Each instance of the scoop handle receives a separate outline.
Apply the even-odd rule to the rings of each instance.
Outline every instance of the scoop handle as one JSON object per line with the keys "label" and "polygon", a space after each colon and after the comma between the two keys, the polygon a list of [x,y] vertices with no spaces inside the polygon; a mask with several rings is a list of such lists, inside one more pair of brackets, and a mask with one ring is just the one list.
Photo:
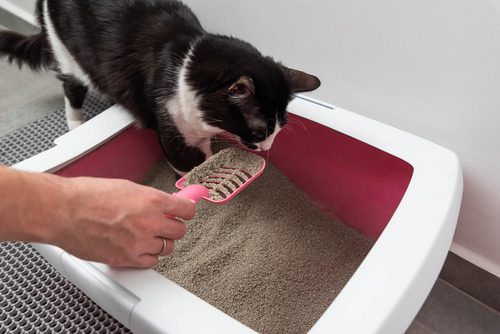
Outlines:
{"label": "scoop handle", "polygon": [[194,205],[198,202],[203,198],[209,196],[209,192],[207,188],[201,185],[190,185],[173,195],[177,196],[190,200]]}

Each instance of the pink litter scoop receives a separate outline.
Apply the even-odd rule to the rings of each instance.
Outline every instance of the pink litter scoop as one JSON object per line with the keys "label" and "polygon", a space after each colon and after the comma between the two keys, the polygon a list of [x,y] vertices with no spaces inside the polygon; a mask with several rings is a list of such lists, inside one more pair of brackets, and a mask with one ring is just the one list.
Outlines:
{"label": "pink litter scoop", "polygon": [[176,182],[176,187],[182,190],[177,195],[189,199],[195,203],[202,199],[202,198],[212,203],[221,204],[228,202],[244,189],[252,182],[263,173],[266,165],[265,159],[257,155],[247,151],[236,148],[229,148],[219,152],[208,159],[202,164],[196,167],[190,172]]}

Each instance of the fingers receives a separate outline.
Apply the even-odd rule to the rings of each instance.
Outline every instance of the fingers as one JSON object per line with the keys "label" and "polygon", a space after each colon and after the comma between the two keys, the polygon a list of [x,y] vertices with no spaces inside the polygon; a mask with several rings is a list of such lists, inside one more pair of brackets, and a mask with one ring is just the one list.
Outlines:
{"label": "fingers", "polygon": [[163,192],[163,199],[161,203],[161,208],[166,215],[168,215],[188,220],[193,219],[195,215],[195,205],[190,201],[186,199],[169,194]]}
{"label": "fingers", "polygon": [[175,241],[164,238],[154,238],[156,239],[154,244],[156,245],[159,244],[159,247],[155,249],[157,250],[153,252],[152,251],[151,255],[160,256],[167,256],[174,252],[175,246]]}
{"label": "fingers", "polygon": [[183,238],[186,233],[186,228],[185,224],[174,217],[177,217],[188,220],[193,218],[195,214],[195,205],[188,200],[169,194],[158,191],[157,195],[159,195],[159,201],[155,202],[156,206],[162,214],[161,219],[155,223],[155,228],[154,230],[155,236],[173,240],[179,240]]}
{"label": "fingers", "polygon": [[175,241],[169,239],[158,237],[157,237],[153,239],[153,241],[148,243],[148,246],[144,253],[139,256],[148,255],[149,255],[157,257],[164,257],[169,255],[172,254],[175,248]]}
{"label": "fingers", "polygon": [[172,240],[161,238],[155,238],[155,242],[153,243],[156,248],[155,250],[152,250],[150,254],[144,254],[139,257],[139,263],[133,266],[136,267],[149,268],[153,267],[157,265],[160,257],[167,256],[173,253],[175,246],[175,242]]}
{"label": "fingers", "polygon": [[[150,247],[144,254],[138,255],[125,255],[123,252],[120,256],[113,258],[107,258],[104,262],[114,267],[121,268],[151,268],[155,266],[159,263],[160,257],[168,256],[172,254],[175,248],[175,242],[171,240],[159,238],[154,238],[154,242],[149,242]],[[163,240],[165,240],[165,247],[163,244]]]}
{"label": "fingers", "polygon": [[186,226],[183,222],[173,218],[166,217],[162,217],[156,224],[153,232],[156,237],[164,238],[172,240],[180,240],[185,236],[186,232]]}
{"label": "fingers", "polygon": [[[186,233],[186,227],[184,223],[176,218],[188,220],[193,218],[195,214],[195,206],[190,201],[161,191],[154,188],[136,184],[129,181],[119,180],[83,178],[78,178],[71,181],[78,196],[70,196],[72,200],[65,205],[72,208],[76,206],[79,210],[69,210],[73,212],[78,212],[79,216],[68,219],[85,228],[76,233],[70,228],[62,231],[57,242],[59,246],[69,250],[78,257],[94,261],[101,262],[120,267],[131,267],[146,268],[156,266],[159,256],[169,256],[175,249],[175,240],[180,240]],[[68,232],[61,238],[62,232],[67,231],[72,231]]]}

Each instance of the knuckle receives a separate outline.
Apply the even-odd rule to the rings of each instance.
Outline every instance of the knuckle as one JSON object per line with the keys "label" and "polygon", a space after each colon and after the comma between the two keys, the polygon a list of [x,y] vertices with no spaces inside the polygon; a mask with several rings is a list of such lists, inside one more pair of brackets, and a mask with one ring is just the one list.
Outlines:
{"label": "knuckle", "polygon": [[178,198],[172,195],[169,195],[164,198],[163,205],[164,210],[165,210],[169,213],[175,214],[179,209],[179,203]]}
{"label": "knuckle", "polygon": [[166,227],[165,231],[165,235],[169,237],[169,239],[175,240],[179,240],[183,238],[186,235],[187,231],[186,225],[182,222],[178,220],[174,219],[171,219],[168,225],[164,226]]}
{"label": "knuckle", "polygon": [[163,201],[163,196],[160,194],[154,191],[150,191],[146,196],[147,200],[146,200],[151,206],[155,207],[159,207],[162,205]]}
{"label": "knuckle", "polygon": [[164,203],[164,209],[169,213],[179,217],[187,219],[191,219],[191,215],[194,210],[194,205],[190,201],[173,195],[169,195],[166,199]]}

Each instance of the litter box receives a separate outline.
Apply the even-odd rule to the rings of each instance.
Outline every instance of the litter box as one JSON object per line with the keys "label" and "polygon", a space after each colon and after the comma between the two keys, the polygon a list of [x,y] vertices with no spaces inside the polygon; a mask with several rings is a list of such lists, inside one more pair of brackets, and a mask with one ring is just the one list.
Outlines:
{"label": "litter box", "polygon": [[[278,136],[268,157],[287,177],[308,194],[311,200],[328,213],[377,242],[337,297],[311,329],[309,333],[403,333],[413,320],[436,280],[452,241],[461,202],[463,183],[460,164],[454,153],[433,143],[405,132],[359,115],[300,95],[289,106],[292,131],[284,131]],[[54,246],[35,244],[35,248],[58,270],[105,310],[135,333],[249,333],[254,331],[152,270],[115,269],[102,264],[83,261]],[[86,123],[56,139],[54,147],[14,166],[21,170],[55,173],[66,176],[92,176],[122,178],[138,181],[144,177],[154,163],[163,157],[153,131],[136,128],[127,112],[117,106],[112,106]]]}

